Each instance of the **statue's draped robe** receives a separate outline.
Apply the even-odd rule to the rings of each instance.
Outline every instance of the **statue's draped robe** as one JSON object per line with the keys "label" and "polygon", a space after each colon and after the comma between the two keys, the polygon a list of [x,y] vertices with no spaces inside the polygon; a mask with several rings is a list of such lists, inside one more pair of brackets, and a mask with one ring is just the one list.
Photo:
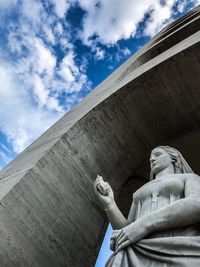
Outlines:
{"label": "statue's draped robe", "polygon": [[[154,233],[141,240],[135,244],[127,247],[116,254],[111,255],[105,267],[167,267],[171,266],[178,267],[200,267],[200,228],[198,224],[194,224],[186,227],[181,227],[170,230]],[[182,198],[184,198],[184,186],[181,179],[168,179],[158,180],[157,179],[148,183],[138,190],[133,196],[133,203],[128,217],[127,224],[131,223],[145,215],[150,213],[158,209]]]}

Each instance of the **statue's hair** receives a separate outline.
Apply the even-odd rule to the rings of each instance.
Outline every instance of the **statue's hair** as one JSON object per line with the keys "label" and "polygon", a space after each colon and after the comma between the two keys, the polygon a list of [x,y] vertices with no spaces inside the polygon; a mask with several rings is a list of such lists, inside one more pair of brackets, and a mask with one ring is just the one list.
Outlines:
{"label": "statue's hair", "polygon": [[[154,149],[159,148],[161,148],[162,149],[170,155],[170,156],[173,160],[174,169],[174,173],[193,173],[193,171],[188,164],[180,152],[174,148],[173,148],[169,146],[158,146]],[[155,178],[154,175],[153,171],[151,169],[150,176],[150,180],[153,180]]]}

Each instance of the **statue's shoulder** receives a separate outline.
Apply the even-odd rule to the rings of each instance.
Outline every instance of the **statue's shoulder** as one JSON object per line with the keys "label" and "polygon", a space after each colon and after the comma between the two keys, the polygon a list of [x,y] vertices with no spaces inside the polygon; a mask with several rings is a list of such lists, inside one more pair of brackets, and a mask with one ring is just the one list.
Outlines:
{"label": "statue's shoulder", "polygon": [[198,185],[199,187],[200,183],[200,176],[194,173],[183,173],[181,174],[177,174],[177,178],[183,182],[184,184],[184,186],[190,187],[192,184],[192,186],[194,185]]}
{"label": "statue's shoulder", "polygon": [[198,174],[194,173],[184,173],[185,178],[188,179],[200,179],[200,176]]}
{"label": "statue's shoulder", "polygon": [[179,179],[181,180],[192,179],[190,178],[195,179],[200,179],[200,176],[194,173],[179,173],[175,174],[171,177],[174,179]]}

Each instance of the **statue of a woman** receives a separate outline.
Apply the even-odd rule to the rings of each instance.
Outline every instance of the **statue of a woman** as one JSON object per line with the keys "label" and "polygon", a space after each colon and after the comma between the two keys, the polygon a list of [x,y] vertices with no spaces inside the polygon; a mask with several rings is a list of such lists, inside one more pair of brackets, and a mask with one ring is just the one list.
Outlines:
{"label": "statue of a woman", "polygon": [[183,266],[200,267],[200,228],[198,224],[200,221],[200,177],[194,173],[182,156],[177,150],[168,146],[158,146],[151,153],[150,160],[151,170],[150,181],[143,186],[133,194],[133,202],[127,219],[122,215],[115,202],[113,192],[109,184],[104,182],[102,178],[98,176],[95,182],[94,186],[96,194],[101,204],[105,210],[108,218],[114,230],[111,239],[111,248],[114,252],[107,262],[106,267],[154,267]]}

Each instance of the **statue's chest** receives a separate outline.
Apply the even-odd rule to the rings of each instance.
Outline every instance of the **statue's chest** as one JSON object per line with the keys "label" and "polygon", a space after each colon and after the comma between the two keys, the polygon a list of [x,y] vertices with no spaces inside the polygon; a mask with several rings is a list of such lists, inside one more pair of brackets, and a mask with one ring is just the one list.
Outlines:
{"label": "statue's chest", "polygon": [[184,196],[184,183],[183,179],[179,178],[172,177],[168,177],[159,180],[155,180],[150,182],[146,184],[134,193],[133,197],[136,202],[139,200],[143,200],[153,196],[158,197],[158,196],[167,198],[172,195],[177,196],[180,198]]}

